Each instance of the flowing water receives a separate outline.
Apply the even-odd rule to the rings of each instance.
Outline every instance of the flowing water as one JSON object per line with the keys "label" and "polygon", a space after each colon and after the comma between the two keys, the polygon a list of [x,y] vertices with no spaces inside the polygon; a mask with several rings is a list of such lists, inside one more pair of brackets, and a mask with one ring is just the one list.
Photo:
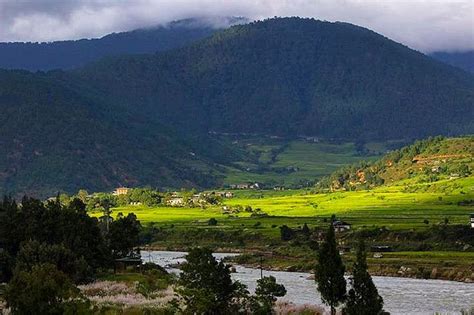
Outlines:
{"label": "flowing water", "polygon": [[[384,309],[392,314],[432,314],[436,313],[445,314],[460,314],[461,309],[468,310],[474,306],[474,284],[440,280],[430,280],[375,276],[373,280],[380,294],[384,300]],[[263,271],[264,276],[273,275],[278,282],[284,284],[288,294],[283,298],[296,304],[311,304],[322,305],[320,297],[316,289],[315,281],[309,279],[310,273],[275,271]],[[152,261],[174,272],[178,272],[174,265],[184,262],[185,252],[155,251],[142,251],[142,257],[145,262]],[[260,270],[236,265],[236,273],[232,274],[233,278],[247,285],[251,293],[255,288],[256,280],[260,278]],[[234,253],[215,253],[217,259],[238,255]]]}

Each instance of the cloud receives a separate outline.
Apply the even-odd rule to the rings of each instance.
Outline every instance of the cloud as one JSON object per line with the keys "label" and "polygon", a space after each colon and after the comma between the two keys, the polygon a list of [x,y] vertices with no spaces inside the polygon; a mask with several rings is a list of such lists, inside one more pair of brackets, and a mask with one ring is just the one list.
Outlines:
{"label": "cloud", "polygon": [[474,49],[474,1],[470,0],[25,0],[0,0],[0,41],[46,41],[98,37],[111,33],[162,24],[179,19],[194,17],[243,16],[253,19],[259,19],[276,16],[295,16],[310,17],[331,21],[345,21],[369,28],[413,48],[426,52],[440,50],[461,51]]}

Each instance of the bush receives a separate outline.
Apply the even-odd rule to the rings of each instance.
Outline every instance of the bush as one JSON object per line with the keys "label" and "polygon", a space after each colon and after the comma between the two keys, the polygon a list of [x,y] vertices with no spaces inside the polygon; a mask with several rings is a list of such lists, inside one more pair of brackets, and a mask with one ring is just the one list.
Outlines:
{"label": "bush", "polygon": [[215,218],[212,218],[208,220],[208,225],[211,226],[216,226],[218,222],[217,221]]}

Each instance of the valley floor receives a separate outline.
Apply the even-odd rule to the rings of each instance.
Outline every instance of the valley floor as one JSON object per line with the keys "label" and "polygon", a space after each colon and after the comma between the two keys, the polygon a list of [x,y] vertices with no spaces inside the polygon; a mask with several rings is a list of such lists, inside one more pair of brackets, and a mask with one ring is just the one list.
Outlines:
{"label": "valley floor", "polygon": [[[340,192],[324,194],[315,194],[308,190],[266,191],[234,191],[234,198],[225,199],[222,204],[205,208],[128,206],[113,209],[114,214],[134,212],[145,227],[142,238],[149,248],[175,250],[185,250],[194,246],[208,246],[218,251],[235,251],[246,253],[235,260],[240,264],[257,266],[262,262],[265,268],[298,271],[311,271],[314,265],[318,237],[327,227],[333,214],[339,219],[351,223],[351,230],[337,234],[344,258],[350,267],[353,259],[352,247],[359,237],[363,237],[370,246],[389,246],[391,251],[377,255],[370,254],[369,262],[371,273],[378,275],[442,279],[462,281],[474,281],[474,229],[469,228],[469,217],[474,211],[474,177],[440,181],[434,184],[410,185],[410,189],[403,185],[382,187],[367,191]],[[288,226],[293,232],[291,239],[281,240],[281,226]],[[311,232],[310,236],[303,236],[301,231],[306,223]],[[218,222],[214,225],[209,222],[212,217]]]}

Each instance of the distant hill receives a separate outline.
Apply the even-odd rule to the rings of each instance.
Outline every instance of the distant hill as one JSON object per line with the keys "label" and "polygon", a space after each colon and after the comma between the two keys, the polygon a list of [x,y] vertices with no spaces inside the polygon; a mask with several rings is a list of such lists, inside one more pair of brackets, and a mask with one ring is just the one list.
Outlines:
{"label": "distant hill", "polygon": [[440,134],[474,133],[474,76],[445,65],[367,29],[345,23],[332,23],[300,18],[281,18],[235,26],[215,34],[209,38],[179,49],[154,55],[110,58],[89,65],[74,72],[76,80],[86,81],[116,104],[146,110],[166,123],[181,129],[204,132],[254,133],[280,135],[311,135],[329,138],[366,139],[384,139],[419,138]]}
{"label": "distant hill", "polygon": [[372,162],[360,162],[340,169],[331,175],[320,180],[316,187],[321,191],[330,190],[332,191],[366,189],[383,185],[398,184],[409,184],[434,183],[440,180],[455,179],[474,175],[474,136],[451,138],[438,137],[426,139],[387,154],[379,160]]}
{"label": "distant hill", "polygon": [[435,52],[430,54],[430,56],[438,60],[459,68],[469,72],[474,73],[474,51],[470,51],[462,52]]}
{"label": "distant hill", "polygon": [[195,41],[209,36],[218,30],[233,24],[244,22],[244,18],[219,18],[217,19],[189,19],[172,22],[166,25],[120,33],[115,33],[96,39],[88,39],[61,41],[42,43],[23,43],[19,42],[5,43],[0,43],[0,68],[9,69],[23,69],[32,71],[58,69],[69,69],[78,67],[106,56],[128,54],[142,54],[168,50],[181,47]]}

